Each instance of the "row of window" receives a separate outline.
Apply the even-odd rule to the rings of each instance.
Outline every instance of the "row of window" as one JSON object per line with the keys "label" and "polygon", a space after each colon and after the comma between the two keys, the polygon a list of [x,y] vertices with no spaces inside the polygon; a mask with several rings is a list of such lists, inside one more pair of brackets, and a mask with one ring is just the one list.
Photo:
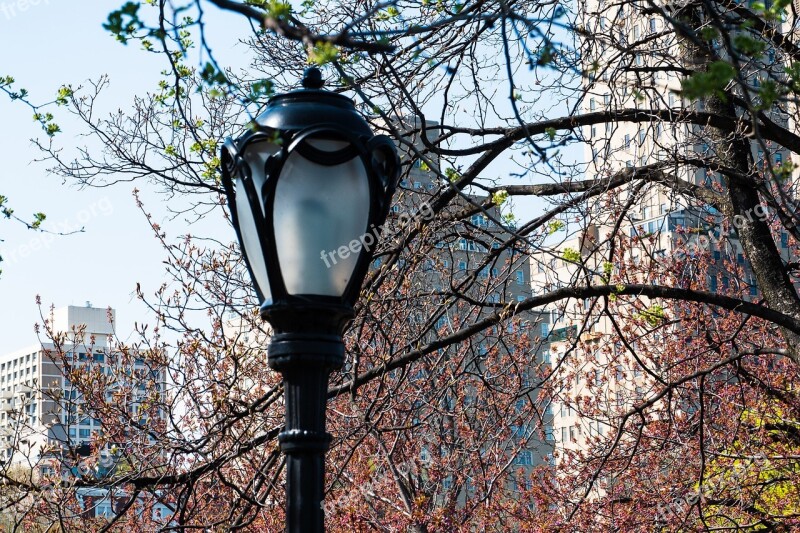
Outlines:
{"label": "row of window", "polygon": [[[413,181],[413,188],[419,190],[424,190],[426,189],[430,191],[434,190],[435,186],[433,183],[429,183],[425,184],[419,181]],[[408,189],[409,185],[408,180],[401,180],[400,186]]]}
{"label": "row of window", "polygon": [[21,356],[7,363],[0,364],[0,370],[5,370],[6,366],[13,367],[20,366],[24,364],[28,364],[31,362],[32,358],[36,358],[37,353],[32,353],[25,356]]}
{"label": "row of window", "polygon": [[645,224],[633,225],[630,229],[630,237],[643,236],[648,236],[664,230],[665,226],[667,225],[666,218],[651,221]]}
{"label": "row of window", "polygon": [[[757,153],[756,163],[759,167],[763,167],[766,164],[763,150],[758,150]],[[783,155],[780,151],[773,154],[773,162],[775,167],[779,167],[782,165]]]}
{"label": "row of window", "polygon": [[12,373],[4,374],[0,375],[0,383],[3,383],[7,381],[13,381],[24,376],[29,376],[32,374],[36,375],[37,369],[37,365],[33,365],[32,367],[29,367],[23,370],[15,371]]}
{"label": "row of window", "polygon": [[76,428],[72,427],[69,430],[69,436],[72,440],[76,438],[76,436],[81,439],[86,439],[90,438],[91,434],[91,430],[87,428],[80,428],[76,435]]}
{"label": "row of window", "polygon": [[[464,251],[475,251],[484,253],[487,251],[486,247],[482,244],[473,240],[464,238],[460,238],[456,243],[457,249]],[[448,247],[447,243],[439,241],[434,246],[439,249],[444,249]],[[495,251],[500,248],[501,244],[500,242],[493,242],[491,246]]]}

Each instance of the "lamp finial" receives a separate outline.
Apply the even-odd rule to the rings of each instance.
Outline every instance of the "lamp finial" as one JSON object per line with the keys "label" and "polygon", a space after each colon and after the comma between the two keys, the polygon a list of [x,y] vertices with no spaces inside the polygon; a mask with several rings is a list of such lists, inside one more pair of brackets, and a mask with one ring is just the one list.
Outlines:
{"label": "lamp finial", "polygon": [[309,67],[304,70],[304,76],[302,82],[303,87],[307,89],[321,89],[324,84],[321,71],[316,67]]}

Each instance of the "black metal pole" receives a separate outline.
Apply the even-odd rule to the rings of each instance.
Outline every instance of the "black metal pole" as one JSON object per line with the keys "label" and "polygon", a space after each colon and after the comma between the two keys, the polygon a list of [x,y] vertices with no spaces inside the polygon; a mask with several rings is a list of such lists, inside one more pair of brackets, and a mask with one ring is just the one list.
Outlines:
{"label": "black metal pole", "polygon": [[326,409],[329,372],[341,367],[344,360],[344,347],[341,335],[303,333],[283,333],[274,335],[268,349],[269,366],[283,374],[286,419],[284,430],[278,437],[282,451],[286,454],[286,533],[324,533],[324,521],[323,502],[325,482],[324,459],[332,437],[326,431]]}

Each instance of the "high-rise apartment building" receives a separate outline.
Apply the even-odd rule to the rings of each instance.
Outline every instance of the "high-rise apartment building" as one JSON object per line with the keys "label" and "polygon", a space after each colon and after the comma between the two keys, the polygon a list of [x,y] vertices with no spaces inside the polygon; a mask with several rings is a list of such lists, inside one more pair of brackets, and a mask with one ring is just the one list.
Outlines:
{"label": "high-rise apartment building", "polygon": [[[519,417],[509,415],[509,443],[493,443],[496,447],[506,449],[515,471],[528,472],[552,458],[552,415],[548,400],[539,396],[537,372],[548,352],[546,343],[542,342],[541,332],[550,330],[549,315],[533,311],[513,312],[515,304],[526,300],[531,294],[529,249],[525,241],[513,238],[513,221],[505,218],[498,204],[486,205],[486,198],[459,190],[456,198],[449,203],[442,219],[451,221],[441,225],[433,224],[426,229],[435,244],[424,258],[423,268],[412,269],[410,275],[420,296],[420,304],[437,317],[435,324],[424,336],[429,342],[453,333],[465,325],[459,313],[468,315],[471,322],[504,308],[509,309],[509,317],[496,327],[469,337],[464,346],[452,346],[447,349],[462,354],[470,349],[474,356],[467,358],[466,374],[480,375],[511,351],[523,349],[528,351],[524,366],[517,368],[521,385],[520,394],[516,400]],[[389,223],[408,215],[424,218],[438,195],[447,190],[448,184],[438,176],[456,177],[454,169],[436,168],[443,164],[439,159],[430,160],[430,164],[410,153],[405,156],[415,161],[400,184]],[[427,122],[425,128],[427,137],[432,140],[440,133],[435,122]],[[488,401],[473,392],[466,392],[466,401],[479,405]],[[531,481],[524,475],[509,485],[510,493]],[[463,290],[463,300],[474,302],[468,305],[446,305],[448,293],[454,296],[449,301],[458,301]],[[423,154],[424,144],[417,136],[411,139]],[[380,268],[383,259],[378,255],[373,267]],[[418,317],[422,324],[431,317],[426,315]],[[440,391],[432,391],[433,396],[440,396]]]}
{"label": "high-rise apartment building", "polygon": [[[690,47],[660,15],[655,5],[591,0],[581,4],[581,22],[586,31],[581,41],[581,55],[586,73],[582,113],[608,113],[608,121],[585,127],[577,134],[585,144],[585,179],[604,179],[635,168],[660,170],[666,179],[717,192],[725,188],[723,176],[701,161],[710,161],[726,148],[710,140],[704,124],[680,118],[687,112],[707,112],[705,99],[688,99],[680,92],[687,67],[699,64]],[[531,256],[531,281],[534,294],[570,285],[606,284],[622,270],[630,273],[629,283],[648,282],[645,275],[650,265],[658,265],[672,259],[707,253],[710,264],[700,275],[709,292],[727,290],[735,282],[752,298],[759,294],[755,278],[735,233],[722,226],[723,215],[714,208],[656,180],[634,181],[588,200],[564,228]],[[556,448],[563,451],[584,449],[590,436],[605,433],[609,428],[601,419],[581,417],[576,404],[589,396],[609,418],[647,395],[649,378],[629,356],[630,347],[618,342],[614,323],[591,307],[591,300],[565,305],[553,304],[548,309],[553,330],[550,334],[552,360],[559,361],[558,374],[566,385],[553,405]],[[780,51],[767,47],[760,59],[754,59],[742,73],[745,83],[756,91],[765,79],[782,76],[784,64]],[[779,168],[792,158],[790,152],[773,143],[750,142],[756,172]],[[790,110],[777,104],[769,112],[770,119],[782,127],[793,129]],[[785,262],[791,261],[786,231],[776,241]],[[613,234],[625,240],[622,253],[610,243]],[[614,120],[614,113],[625,114],[625,120]],[[658,339],[658,332],[647,338]]]}
{"label": "high-rise apartment building", "polygon": [[[153,368],[134,351],[119,351],[115,342],[115,311],[110,308],[94,308],[88,301],[85,307],[71,306],[54,310],[44,326],[52,340],[0,355],[0,463],[5,475],[19,476],[34,482],[59,479],[64,483],[88,474],[101,482],[92,487],[83,487],[76,490],[77,504],[70,510],[64,510],[65,516],[73,513],[88,517],[110,517],[129,501],[129,495],[119,488],[101,483],[108,474],[114,473],[122,457],[128,460],[138,452],[124,438],[124,419],[145,426],[164,416],[163,412],[144,407],[148,394],[165,394],[166,377],[164,368]],[[93,379],[105,384],[102,393],[106,404],[118,409],[112,419],[95,411],[83,396],[82,388],[70,379],[78,380]],[[25,500],[3,502],[5,513],[3,519],[18,525],[23,519]],[[153,516],[169,516],[172,512],[165,504],[158,502],[153,505]],[[101,447],[99,439],[112,427],[115,438]]]}
{"label": "high-rise apartment building", "polygon": [[[109,402],[119,390],[130,390],[132,395],[128,407],[131,416],[138,416],[139,402],[148,387],[156,386],[163,391],[165,377],[163,369],[152,369],[134,355],[129,362],[115,351],[112,338],[115,334],[115,310],[108,308],[95,308],[88,303],[85,307],[70,306],[55,310],[48,325],[57,342],[38,343],[22,349],[0,355],[0,456],[5,462],[41,469],[47,474],[53,466],[47,457],[55,457],[64,449],[78,449],[91,443],[93,438],[103,433],[103,421],[85,405],[81,392],[69,379],[70,371],[98,371],[103,375],[116,377],[115,382],[104,392]],[[64,361],[68,362],[70,369],[65,372]]]}

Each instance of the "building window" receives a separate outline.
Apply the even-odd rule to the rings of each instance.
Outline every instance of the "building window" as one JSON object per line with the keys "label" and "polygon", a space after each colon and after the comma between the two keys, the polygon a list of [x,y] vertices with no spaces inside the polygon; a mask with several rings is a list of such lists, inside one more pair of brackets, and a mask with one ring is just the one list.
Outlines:
{"label": "building window", "polygon": [[528,437],[528,428],[524,425],[511,425],[510,428],[512,436],[515,440],[523,439]]}
{"label": "building window", "polygon": [[650,18],[649,21],[649,28],[650,32],[655,32],[656,30],[656,19],[654,18]]}
{"label": "building window", "polygon": [[478,215],[473,215],[471,218],[471,222],[473,226],[480,227],[486,227],[488,224],[488,220],[486,216],[485,215],[477,214]]}
{"label": "building window", "polygon": [[533,456],[531,451],[527,450],[521,450],[515,459],[515,464],[520,465],[531,466],[533,463]]}
{"label": "building window", "polygon": [[517,284],[522,285],[524,284],[524,273],[521,269],[516,272],[516,278]]}

